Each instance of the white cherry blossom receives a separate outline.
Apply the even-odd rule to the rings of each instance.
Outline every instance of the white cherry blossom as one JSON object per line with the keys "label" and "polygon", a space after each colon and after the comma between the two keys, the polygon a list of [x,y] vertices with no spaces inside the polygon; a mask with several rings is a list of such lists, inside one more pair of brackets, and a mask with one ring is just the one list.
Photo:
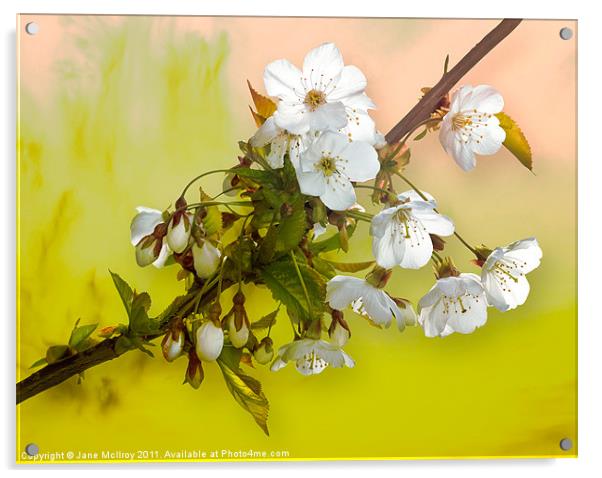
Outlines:
{"label": "white cherry blossom", "polygon": [[407,325],[416,324],[416,315],[410,304],[404,301],[399,304],[383,290],[374,286],[364,279],[348,276],[336,275],[327,284],[327,290],[326,299],[331,308],[338,310],[343,310],[350,305],[356,313],[365,316],[375,324],[379,326],[389,327],[394,317],[400,331]]}
{"label": "white cherry blossom", "polygon": [[333,210],[340,211],[345,210],[356,203],[356,196],[352,181],[363,182],[374,178],[379,171],[380,165],[375,149],[369,143],[358,141],[350,142],[340,133],[326,132],[319,137],[301,156],[300,166],[297,172],[297,178],[302,193],[313,196],[318,196],[326,206]]}
{"label": "white cherry blossom", "polygon": [[306,338],[305,339],[297,340],[281,347],[278,352],[278,356],[271,366],[271,371],[277,371],[284,367],[290,362],[294,362],[298,371],[304,375],[315,375],[321,373],[326,367],[330,366],[335,368],[346,367],[354,367],[355,363],[351,357],[339,347],[323,340],[318,340]]}
{"label": "white cherry blossom", "polygon": [[470,273],[462,273],[457,276],[440,278],[426,295],[421,298],[418,304],[419,316],[419,322],[422,326],[427,337],[446,336],[454,332],[465,334],[471,333],[477,328],[485,324],[487,320],[487,303],[484,289],[478,275]]}
{"label": "white cherry blossom", "polygon": [[276,125],[292,134],[301,135],[310,131],[339,130],[350,139],[367,141],[374,144],[376,132],[373,121],[366,112],[375,106],[364,92],[367,82],[362,72],[355,66],[345,66],[340,51],[333,43],[325,43],[312,50],[306,55],[302,71],[285,59],[274,61],[267,66],[264,73],[264,81],[266,90],[269,95],[278,98],[279,102],[274,117]]}
{"label": "white cherry blossom", "polygon": [[505,311],[513,309],[520,305],[524,304],[530,291],[530,286],[525,275],[539,266],[542,255],[542,251],[535,237],[514,242],[508,246],[494,249],[488,257],[482,267],[481,281],[485,289],[488,303],[501,311]]}
{"label": "white cherry blossom", "polygon": [[140,206],[135,209],[139,212],[133,219],[130,226],[131,238],[131,242],[136,248],[136,259],[139,266],[144,267],[152,263],[155,267],[160,268],[164,266],[171,252],[171,251],[164,237],[160,239],[151,237],[157,226],[163,223],[163,213],[155,209]]}
{"label": "white cherry blossom", "polygon": [[427,193],[423,193],[427,201],[414,191],[406,191],[398,196],[400,204],[383,210],[374,217],[371,224],[372,246],[374,256],[378,265],[388,269],[398,265],[404,268],[415,269],[423,267],[430,259],[433,252],[433,245],[429,234],[435,234],[441,236],[448,236],[454,233],[454,223],[447,217],[442,215],[435,211],[436,205],[434,198]]}
{"label": "white cherry blossom", "polygon": [[287,152],[292,163],[295,168],[299,167],[300,156],[305,150],[312,139],[309,134],[300,135],[292,134],[277,125],[274,116],[270,116],[257,131],[250,141],[251,145],[255,147],[261,147],[270,144],[270,152],[267,157],[267,161],[272,168],[276,169],[284,167],[284,157]]}
{"label": "white cherry blossom", "polygon": [[484,85],[474,86],[464,86],[456,91],[451,100],[450,110],[444,117],[442,121],[439,136],[440,142],[447,153],[451,155],[458,165],[465,171],[473,169],[476,165],[475,154],[482,155],[490,155],[496,153],[501,147],[507,134],[500,126],[499,120],[495,115],[501,112],[504,106],[504,102],[500,93],[490,86]]}

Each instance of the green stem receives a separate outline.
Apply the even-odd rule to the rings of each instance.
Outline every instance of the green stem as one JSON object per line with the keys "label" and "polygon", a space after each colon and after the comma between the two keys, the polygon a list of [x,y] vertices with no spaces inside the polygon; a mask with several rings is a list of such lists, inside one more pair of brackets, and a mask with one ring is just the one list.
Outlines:
{"label": "green stem", "polygon": [[239,264],[238,291],[240,292],[242,289],[242,276],[243,260],[243,256],[242,239],[244,235],[245,230],[248,219],[252,214],[248,214],[244,219],[239,237],[239,246],[240,250],[239,257]]}
{"label": "green stem", "polygon": [[237,187],[233,187],[226,189],[221,192],[215,196],[210,199],[214,200],[218,198],[223,195],[236,190],[240,188]]}
{"label": "green stem", "polygon": [[347,215],[347,216],[358,220],[362,220],[370,223],[373,217],[371,214],[353,210],[347,210],[343,212]]}
{"label": "green stem", "polygon": [[200,207],[215,206],[219,206],[219,205],[227,207],[235,206],[239,206],[252,207],[254,202],[250,201],[233,201],[229,202],[211,201],[204,202],[192,203],[187,205],[186,209],[192,209]]}
{"label": "green stem", "polygon": [[404,145],[412,134],[416,132],[416,130],[420,128],[421,126],[425,126],[432,122],[437,123],[443,120],[441,119],[443,118],[430,118],[428,119],[423,121],[419,123],[411,130],[405,136],[399,144]]}
{"label": "green stem", "polygon": [[369,189],[377,191],[384,193],[388,195],[394,195],[395,197],[395,192],[391,191],[381,188],[375,186],[365,185],[360,185],[356,184],[354,187],[356,188]]}
{"label": "green stem", "polygon": [[296,259],[294,252],[291,249],[290,253],[296,272],[299,279],[307,302],[308,310],[308,314],[311,318],[312,314],[310,299],[308,291]]}
{"label": "green stem", "polygon": [[216,169],[218,170],[213,170],[209,171],[197,176],[194,178],[186,185],[181,194],[181,197],[183,197],[191,186],[197,181],[202,178],[209,175],[219,173],[229,173],[233,171],[230,169]]}
{"label": "green stem", "polygon": [[454,236],[476,256],[478,257],[478,253],[476,249],[469,244],[461,235],[456,232],[454,232]]}

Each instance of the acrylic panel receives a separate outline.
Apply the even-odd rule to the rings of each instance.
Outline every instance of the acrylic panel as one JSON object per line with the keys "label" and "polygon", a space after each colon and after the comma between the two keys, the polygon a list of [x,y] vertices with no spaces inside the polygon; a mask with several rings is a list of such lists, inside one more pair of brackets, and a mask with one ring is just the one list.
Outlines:
{"label": "acrylic panel", "polygon": [[556,457],[577,455],[576,82],[576,21],[548,20],[392,19],[24,15],[18,16],[18,176],[17,461],[21,463],[86,462]]}

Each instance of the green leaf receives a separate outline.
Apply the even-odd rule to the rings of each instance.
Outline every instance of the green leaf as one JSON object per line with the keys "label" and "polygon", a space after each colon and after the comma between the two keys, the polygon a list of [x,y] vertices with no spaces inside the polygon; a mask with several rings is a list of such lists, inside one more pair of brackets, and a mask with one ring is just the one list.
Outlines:
{"label": "green leaf", "polygon": [[313,267],[316,271],[327,279],[333,278],[336,274],[334,267],[327,261],[323,259],[318,256],[314,256],[311,258]]}
{"label": "green leaf", "polygon": [[261,243],[258,254],[258,261],[263,264],[269,263],[274,256],[276,248],[276,243],[278,239],[278,228],[276,225],[272,225],[268,230]]}
{"label": "green leaf", "polygon": [[238,404],[244,409],[251,414],[256,422],[266,435],[269,435],[267,424],[269,409],[269,403],[262,390],[260,382],[242,372],[237,363],[235,366],[231,361],[220,356],[217,360],[227,386],[230,392]]}
{"label": "green leaf", "polygon": [[157,316],[155,320],[160,324],[164,324],[170,321],[173,317],[177,315],[184,305],[188,303],[197,292],[191,293],[177,297]]}
{"label": "green leaf", "polygon": [[418,141],[424,138],[426,135],[428,131],[428,129],[426,128],[414,138],[414,141]]}
{"label": "green leaf", "polygon": [[111,275],[116,288],[121,298],[129,317],[131,309],[131,304],[133,299],[134,293],[132,289],[127,282],[122,279],[118,274],[109,271]]}
{"label": "green leaf", "polygon": [[156,333],[159,331],[160,325],[158,320],[149,318],[148,311],[150,309],[151,301],[149,294],[145,292],[135,295],[132,302],[129,325],[130,331],[136,335],[147,335]]}
{"label": "green leaf", "polygon": [[73,355],[74,351],[67,345],[56,345],[48,348],[45,358],[48,364],[51,364],[68,357]]}
{"label": "green leaf", "polygon": [[217,206],[210,206],[206,208],[206,215],[203,219],[203,224],[206,236],[211,236],[215,234],[222,234],[222,216],[220,211]]}
{"label": "green leaf", "polygon": [[298,260],[298,266],[309,297],[306,297],[303,287],[291,258],[287,256],[270,264],[261,273],[261,277],[272,293],[274,299],[283,303],[292,319],[317,320],[323,315],[326,290],[326,285],[323,277],[317,272]]}
{"label": "green leaf", "polygon": [[273,326],[276,322],[276,318],[279,312],[279,308],[266,315],[260,319],[254,322],[250,325],[251,330],[260,330],[269,328]]}
{"label": "green leaf", "polygon": [[79,349],[95,330],[99,324],[93,324],[78,326],[80,319],[78,319],[71,333],[69,341],[69,346],[79,351]]}
{"label": "green leaf", "polygon": [[289,216],[282,218],[278,227],[276,246],[276,252],[286,252],[298,246],[307,231],[307,220],[304,205],[304,199],[301,198],[292,205],[292,212]]}
{"label": "green leaf", "polygon": [[30,369],[33,369],[42,366],[47,365],[48,363],[46,359],[47,358],[40,358],[40,359],[33,363],[30,367]]}
{"label": "green leaf", "polygon": [[229,170],[234,174],[240,177],[252,180],[262,185],[267,184],[274,184],[278,179],[275,173],[271,171],[260,170],[243,167],[240,167]]}
{"label": "green leaf", "polygon": [[120,355],[127,352],[135,347],[130,338],[124,335],[118,337],[115,343],[114,350],[117,355]]}
{"label": "green leaf", "polygon": [[509,116],[502,112],[496,115],[500,122],[500,125],[506,133],[506,138],[503,144],[520,162],[524,166],[531,171],[533,167],[532,154],[530,146],[524,134],[516,122]]}
{"label": "green leaf", "polygon": [[331,261],[326,261],[333,267],[338,270],[342,272],[353,273],[361,271],[366,269],[372,266],[375,261],[371,261],[351,263],[346,263]]}

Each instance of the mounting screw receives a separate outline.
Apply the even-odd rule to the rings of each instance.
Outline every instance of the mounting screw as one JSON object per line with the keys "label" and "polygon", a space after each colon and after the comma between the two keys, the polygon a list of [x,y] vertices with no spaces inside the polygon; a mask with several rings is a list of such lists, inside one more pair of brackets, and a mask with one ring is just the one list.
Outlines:
{"label": "mounting screw", "polygon": [[27,444],[25,448],[25,452],[30,456],[35,456],[39,453],[39,449],[38,445],[34,443],[29,443],[31,444]]}
{"label": "mounting screw", "polygon": [[30,22],[26,24],[25,29],[26,33],[30,35],[36,35],[39,31],[39,25],[35,22]]}
{"label": "mounting screw", "polygon": [[559,444],[560,448],[564,451],[568,451],[568,450],[572,449],[573,445],[572,440],[569,438],[563,438],[560,442]]}
{"label": "mounting screw", "polygon": [[572,38],[573,37],[573,33],[572,29],[567,27],[562,27],[559,33],[561,39],[566,40],[568,40]]}

